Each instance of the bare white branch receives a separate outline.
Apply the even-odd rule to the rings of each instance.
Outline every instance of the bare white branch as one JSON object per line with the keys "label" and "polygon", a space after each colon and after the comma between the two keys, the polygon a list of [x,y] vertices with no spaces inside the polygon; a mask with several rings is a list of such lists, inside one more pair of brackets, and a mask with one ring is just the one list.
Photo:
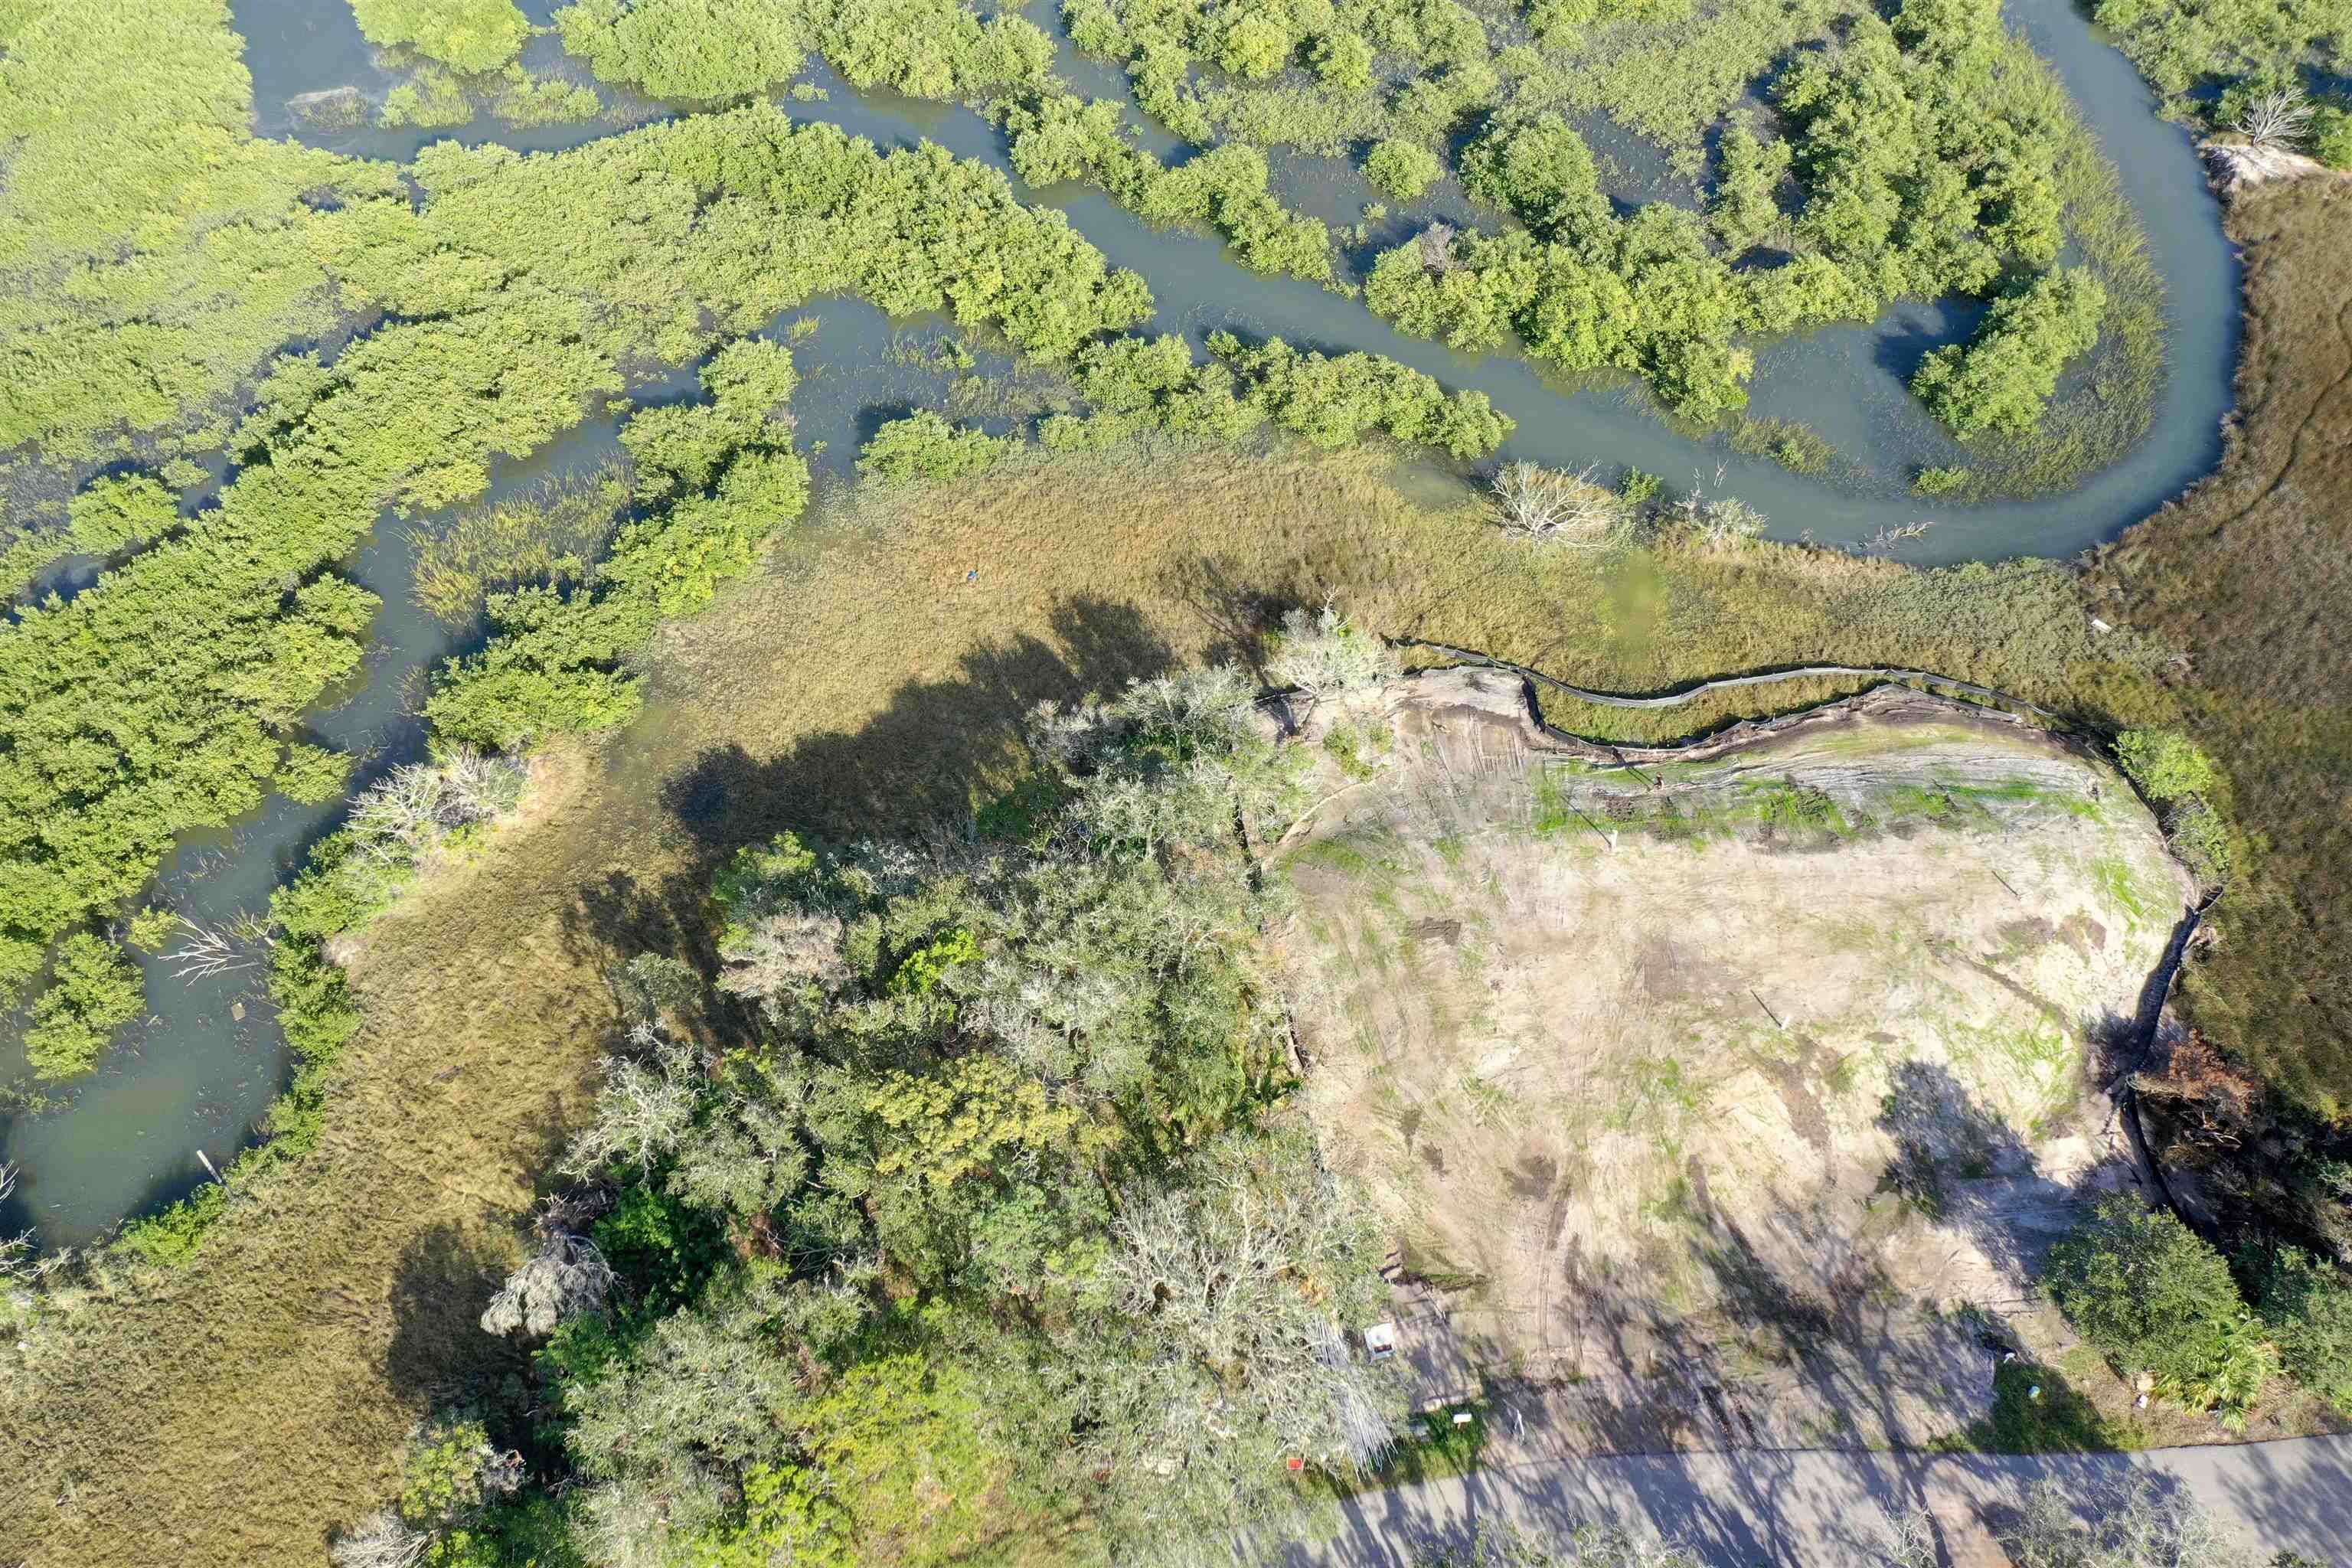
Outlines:
{"label": "bare white branch", "polygon": [[538,1252],[509,1276],[479,1319],[483,1331],[499,1336],[520,1332],[532,1339],[545,1338],[566,1318],[602,1307],[609,1293],[615,1276],[597,1247],[585,1237],[561,1229],[548,1234]]}
{"label": "bare white branch", "polygon": [[431,1535],[407,1525],[395,1511],[385,1508],[362,1521],[353,1531],[330,1545],[329,1556],[335,1568],[415,1568],[431,1543]]}
{"label": "bare white branch", "polygon": [[2236,128],[2252,149],[2268,152],[2294,152],[2303,141],[2315,111],[2301,89],[2290,88],[2269,92],[2254,100],[2240,116]]}
{"label": "bare white branch", "polygon": [[1592,468],[1573,474],[1522,460],[1503,466],[1490,482],[1490,501],[1504,530],[1530,539],[1590,549],[1619,541],[1630,514],[1621,496],[1592,480]]}
{"label": "bare white branch", "polygon": [[1401,666],[1394,652],[1376,637],[1354,629],[1328,600],[1317,613],[1296,607],[1284,616],[1279,643],[1265,665],[1268,677],[1276,685],[1298,690],[1318,700],[1369,687],[1398,675]]}

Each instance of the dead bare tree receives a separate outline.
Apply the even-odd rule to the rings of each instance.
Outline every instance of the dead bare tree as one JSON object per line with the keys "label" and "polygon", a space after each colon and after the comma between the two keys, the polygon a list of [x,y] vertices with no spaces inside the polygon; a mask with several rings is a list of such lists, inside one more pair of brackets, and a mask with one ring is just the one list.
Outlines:
{"label": "dead bare tree", "polygon": [[1935,525],[1934,520],[1922,520],[1903,525],[1884,525],[1859,543],[1859,553],[1890,558],[1901,544],[1924,537]]}
{"label": "dead bare tree", "polygon": [[396,767],[355,797],[348,824],[357,850],[373,859],[392,865],[412,865],[459,828],[496,819],[520,804],[528,767],[518,760],[457,748],[438,763],[421,762]]}
{"label": "dead bare tree", "polygon": [[1705,502],[1695,494],[1680,502],[1672,516],[1688,528],[1696,539],[1713,548],[1723,549],[1741,545],[1759,536],[1767,521],[1764,514],[1737,498],[1727,497]]}
{"label": "dead bare tree", "polygon": [[2301,144],[2315,111],[2300,89],[2287,88],[2266,93],[2253,100],[2239,117],[2236,127],[2252,149],[2266,152],[2292,152]]}
{"label": "dead bare tree", "polygon": [[164,955],[165,961],[175,964],[174,978],[209,979],[223,973],[254,968],[258,961],[258,951],[269,939],[261,922],[248,920],[220,927],[207,927],[182,916],[182,925],[188,935],[180,946]]}
{"label": "dead bare tree", "polygon": [[1576,473],[1547,468],[1532,462],[1521,461],[1504,465],[1490,480],[1490,501],[1504,530],[1536,541],[1560,543],[1578,548],[1594,548],[1617,540],[1629,515],[1622,499],[1592,479],[1592,467]]}
{"label": "dead bare tree", "polygon": [[1374,637],[1353,628],[1328,598],[1318,612],[1294,607],[1283,616],[1279,643],[1266,663],[1267,678],[1276,685],[1297,689],[1316,700],[1368,688],[1400,673],[1398,655]]}
{"label": "dead bare tree", "polygon": [[509,1276],[479,1318],[484,1331],[502,1336],[520,1332],[531,1339],[544,1339],[566,1318],[602,1307],[614,1280],[614,1271],[592,1241],[569,1230],[554,1229],[547,1233],[538,1252]]}
{"label": "dead bare tree", "polygon": [[432,1541],[430,1534],[409,1526],[394,1510],[383,1509],[362,1521],[353,1530],[331,1544],[328,1556],[336,1568],[412,1568],[420,1562]]}
{"label": "dead bare tree", "polygon": [[850,970],[842,952],[845,923],[834,914],[791,909],[761,917],[720,948],[725,967],[717,983],[720,991],[759,1001],[771,1018],[777,1018],[788,999],[812,987],[830,992],[849,977]]}
{"label": "dead bare tree", "polygon": [[1458,231],[1454,226],[1438,220],[1424,227],[1417,237],[1421,259],[1425,269],[1433,274],[1447,274],[1460,265],[1453,248]]}

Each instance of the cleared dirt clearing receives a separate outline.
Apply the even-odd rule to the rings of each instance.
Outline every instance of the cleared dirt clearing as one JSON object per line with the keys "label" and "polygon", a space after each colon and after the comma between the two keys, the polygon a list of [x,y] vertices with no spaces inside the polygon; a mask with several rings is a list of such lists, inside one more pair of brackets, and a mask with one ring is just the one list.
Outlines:
{"label": "cleared dirt clearing", "polygon": [[1973,708],[1896,688],[1669,752],[1587,747],[1538,729],[1516,676],[1455,669],[1386,687],[1370,710],[1315,714],[1330,795],[1281,850],[1302,902],[1289,932],[1313,1108],[1342,1162],[1367,1179],[1397,1220],[1408,1270],[1449,1289],[1452,1323],[1488,1367],[1610,1386],[1637,1404],[1675,1385],[1693,1401],[1687,1436],[1771,1444],[1843,1433],[1874,1441],[1921,1442],[1979,1415],[1988,1393],[1976,1305],[1994,1315],[2026,1296],[2025,1268],[2070,1218],[2077,1183],[2106,1159],[2103,1101],[2086,1092],[2095,1040],[2129,1016],[2190,890],[2147,814],[2111,769],[2054,738]]}

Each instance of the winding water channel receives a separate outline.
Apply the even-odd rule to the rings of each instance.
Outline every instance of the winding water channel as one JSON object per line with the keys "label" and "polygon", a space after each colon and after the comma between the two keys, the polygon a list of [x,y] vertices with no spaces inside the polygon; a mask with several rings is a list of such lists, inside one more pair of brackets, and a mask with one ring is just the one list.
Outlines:
{"label": "winding water channel", "polygon": [[[1675,434],[1621,390],[1566,390],[1516,357],[1470,358],[1391,331],[1357,302],[1309,283],[1252,274],[1210,237],[1155,232],[1090,188],[1014,186],[1024,199],[1056,205],[1113,263],[1142,273],[1160,306],[1155,328],[1201,336],[1220,326],[1331,350],[1372,350],[1488,396],[1518,425],[1502,456],[1568,467],[1641,468],[1677,481],[1702,471],[1711,491],[1738,495],[1769,516],[1772,535],[1840,544],[1931,515],[1937,525],[1903,556],[1918,563],[2071,553],[2112,537],[2209,469],[2218,458],[2238,337],[2239,268],[2186,134],[2154,117],[2150,95],[2128,62],[2099,38],[2069,0],[2011,0],[2011,16],[2057,70],[2119,172],[2167,289],[2168,374],[2147,437],[2070,493],[1969,507],[1921,502],[1904,485],[1916,465],[1952,460],[1956,450],[1905,389],[1919,356],[1972,327],[1975,307],[1903,304],[1868,326],[1832,327],[1759,350],[1755,410],[1803,419],[1847,458],[1832,481],[1808,478]],[[241,1148],[289,1068],[257,968],[184,979],[166,960],[145,960],[153,1017],[126,1031],[95,1073],[64,1089],[52,1109],[0,1122],[0,1158],[19,1167],[19,1190],[0,1209],[0,1233],[32,1227],[45,1245],[70,1245],[189,1190]],[[386,518],[347,570],[383,601],[362,673],[311,716],[319,739],[363,756],[359,785],[420,752],[419,686],[441,659],[478,636],[436,625],[411,599],[415,527]],[[894,321],[856,300],[825,298],[783,318],[820,323],[792,342],[807,378],[793,402],[803,444],[824,443],[817,471],[838,478],[877,416],[940,395],[945,378],[888,352],[908,331],[939,333],[941,323]],[[341,0],[231,0],[253,76],[259,134],[298,134],[285,104],[298,95],[352,84],[377,99],[390,84]],[[212,928],[264,910],[270,892],[342,811],[276,799],[232,828],[184,842],[149,898]],[[887,148],[928,139],[1010,172],[998,135],[974,113],[855,90],[821,69],[824,102],[784,101],[794,118],[832,121]],[[358,156],[404,161],[440,136],[550,150],[618,132],[610,121],[515,132],[486,118],[454,132],[364,130],[302,139]],[[1285,200],[1339,224],[1352,224],[1374,193],[1338,161],[1276,158]],[[617,419],[603,416],[494,475],[494,499],[615,455]],[[1672,195],[1636,188],[1659,177],[1655,153],[1596,126],[1597,146],[1628,177],[1620,195]],[[1466,216],[1451,182],[1391,219],[1384,244],[1435,216]],[[1093,96],[1124,95],[1120,72],[1077,58],[1064,40],[1062,72]],[[694,374],[684,369],[632,387],[641,401],[692,395]],[[523,0],[523,9],[542,24],[558,0]],[[0,1052],[0,1081],[17,1067],[12,1046]]]}

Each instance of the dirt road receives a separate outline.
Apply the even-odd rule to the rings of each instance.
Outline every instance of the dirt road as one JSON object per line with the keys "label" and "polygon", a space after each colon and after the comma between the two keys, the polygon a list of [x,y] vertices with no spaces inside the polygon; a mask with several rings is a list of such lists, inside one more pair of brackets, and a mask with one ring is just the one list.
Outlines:
{"label": "dirt road", "polygon": [[1283,1556],[1286,1564],[1402,1568],[1423,1542],[1461,1542],[1484,1520],[1559,1531],[1583,1521],[1612,1521],[1679,1539],[1710,1565],[1877,1568],[1888,1516],[1925,1503],[1937,1520],[1945,1563],[1955,1568],[2001,1568],[1991,1529],[2033,1479],[2053,1479],[2088,1512],[2130,1472],[2145,1472],[2187,1490],[2248,1546],[2266,1554],[2289,1548],[2332,1568],[2352,1564],[2352,1436],[2337,1436],[2233,1446],[2158,1449],[2126,1455],[1935,1456],[1826,1450],[1629,1455],[1484,1470],[1467,1477],[1368,1495],[1349,1503],[1337,1534]]}

